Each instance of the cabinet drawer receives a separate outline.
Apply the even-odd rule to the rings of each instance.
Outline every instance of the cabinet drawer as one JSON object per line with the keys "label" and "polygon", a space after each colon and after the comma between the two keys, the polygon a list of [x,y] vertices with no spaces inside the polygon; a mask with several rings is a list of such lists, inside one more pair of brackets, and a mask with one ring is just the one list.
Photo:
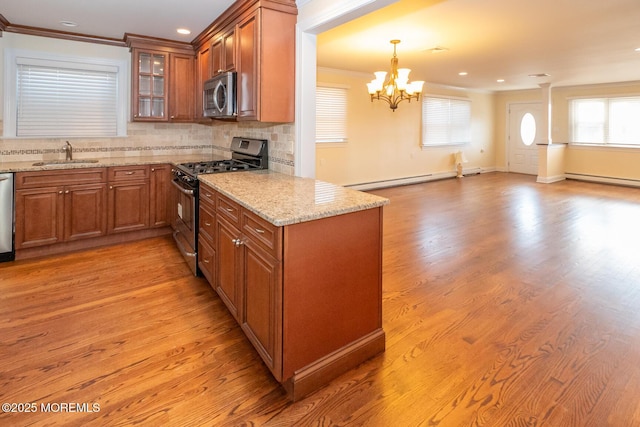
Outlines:
{"label": "cabinet drawer", "polygon": [[240,205],[228,198],[218,193],[216,195],[216,212],[221,215],[231,223],[240,229]]}
{"label": "cabinet drawer", "polygon": [[200,236],[205,238],[210,245],[214,245],[215,218],[215,214],[210,210],[206,204],[201,204],[199,211],[199,228]]}
{"label": "cabinet drawer", "polygon": [[206,206],[213,212],[215,212],[215,198],[216,192],[208,186],[200,184],[199,198],[200,204]]}
{"label": "cabinet drawer", "polygon": [[140,166],[124,166],[112,167],[108,168],[108,178],[110,182],[115,181],[125,181],[144,180],[148,180],[150,175],[150,170],[148,165],[142,165]]}
{"label": "cabinet drawer", "polygon": [[74,170],[60,170],[42,171],[20,172],[16,173],[16,178],[15,185],[17,190],[21,189],[45,187],[63,185],[87,184],[94,183],[106,183],[107,179],[106,168],[86,168]]}
{"label": "cabinet drawer", "polygon": [[278,260],[282,260],[281,252],[282,228],[272,224],[255,214],[243,209],[242,216],[242,233],[252,242],[254,242],[276,258]]}

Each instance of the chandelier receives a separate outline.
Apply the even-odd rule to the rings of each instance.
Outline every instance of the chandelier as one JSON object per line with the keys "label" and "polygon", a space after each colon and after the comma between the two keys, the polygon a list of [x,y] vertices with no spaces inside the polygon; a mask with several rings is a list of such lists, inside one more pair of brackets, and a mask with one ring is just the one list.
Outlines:
{"label": "chandelier", "polygon": [[391,72],[388,80],[385,83],[386,72],[382,71],[373,72],[376,78],[367,84],[372,103],[374,99],[386,100],[394,113],[397,108],[399,103],[405,100],[419,99],[424,81],[420,81],[408,82],[408,77],[411,70],[407,68],[402,68],[398,69],[398,61],[396,53],[396,46],[401,40],[392,40],[390,41],[394,46],[393,56],[391,60]]}

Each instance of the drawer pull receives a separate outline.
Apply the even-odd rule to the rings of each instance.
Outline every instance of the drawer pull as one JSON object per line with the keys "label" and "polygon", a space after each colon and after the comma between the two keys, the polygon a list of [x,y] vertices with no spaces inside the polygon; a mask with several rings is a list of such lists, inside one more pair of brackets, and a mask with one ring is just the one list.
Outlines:
{"label": "drawer pull", "polygon": [[209,260],[205,258],[204,261],[205,264],[209,264]]}
{"label": "drawer pull", "polygon": [[257,231],[255,232],[259,234],[264,234],[265,232],[265,230],[256,228],[253,230]]}
{"label": "drawer pull", "polygon": [[211,223],[207,222],[205,222],[205,226],[210,227],[211,225]]}
{"label": "drawer pull", "polygon": [[234,212],[234,209],[232,208],[225,208],[227,212]]}
{"label": "drawer pull", "polygon": [[210,198],[212,198],[212,194],[208,193],[205,193],[205,197]]}
{"label": "drawer pull", "polygon": [[132,175],[136,173],[133,171],[129,171],[125,173],[127,174],[125,175]]}

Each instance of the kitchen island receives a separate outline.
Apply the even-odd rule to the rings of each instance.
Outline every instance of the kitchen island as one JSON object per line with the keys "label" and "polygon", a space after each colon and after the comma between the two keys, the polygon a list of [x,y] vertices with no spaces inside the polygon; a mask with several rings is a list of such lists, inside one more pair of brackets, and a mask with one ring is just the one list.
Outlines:
{"label": "kitchen island", "polygon": [[292,400],[299,399],[384,350],[385,336],[382,326],[382,210],[388,199],[315,180],[285,175],[266,170],[197,176],[201,183],[200,240],[202,257],[200,267],[258,352],[276,380],[282,384]]}

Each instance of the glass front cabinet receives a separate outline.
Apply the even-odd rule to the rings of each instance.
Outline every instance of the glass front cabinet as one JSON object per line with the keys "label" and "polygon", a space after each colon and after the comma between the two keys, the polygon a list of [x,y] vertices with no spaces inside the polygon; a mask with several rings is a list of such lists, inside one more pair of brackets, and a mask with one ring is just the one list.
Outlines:
{"label": "glass front cabinet", "polygon": [[167,97],[169,80],[167,73],[168,58],[169,54],[164,52],[133,49],[134,55],[133,103],[132,104],[134,120],[145,120],[160,121],[167,120],[168,112],[168,101]]}

